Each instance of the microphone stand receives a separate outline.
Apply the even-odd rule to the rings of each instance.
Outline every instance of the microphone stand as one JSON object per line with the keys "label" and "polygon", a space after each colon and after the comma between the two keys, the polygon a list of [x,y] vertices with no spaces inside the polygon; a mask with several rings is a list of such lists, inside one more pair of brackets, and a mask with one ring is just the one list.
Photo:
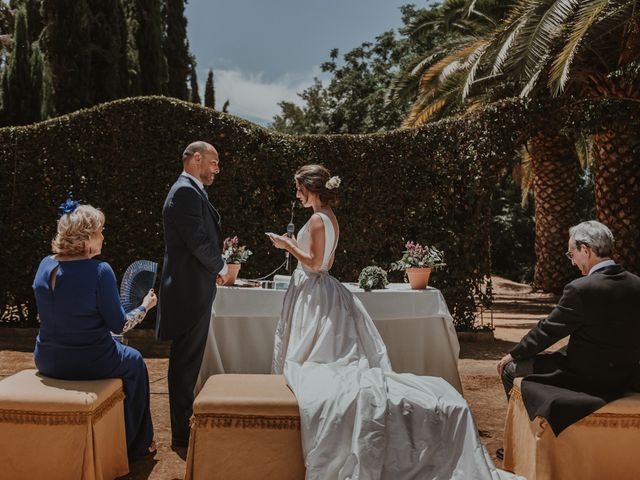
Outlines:
{"label": "microphone stand", "polygon": [[[287,226],[287,237],[292,238],[295,231],[295,227],[293,221],[295,204],[295,200],[293,200],[291,208],[291,217],[290,221]],[[291,256],[289,251],[286,251],[286,257],[285,268],[288,274],[290,271],[290,266],[291,260],[290,258]]]}

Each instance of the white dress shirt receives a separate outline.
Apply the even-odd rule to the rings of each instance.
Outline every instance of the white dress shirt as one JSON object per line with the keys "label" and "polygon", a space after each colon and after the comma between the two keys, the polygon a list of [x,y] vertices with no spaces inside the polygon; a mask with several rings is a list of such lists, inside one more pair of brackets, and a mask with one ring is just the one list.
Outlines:
{"label": "white dress shirt", "polygon": [[[184,171],[180,174],[194,181],[199,188],[204,192],[204,186],[202,182],[198,179],[185,171]],[[222,258],[224,265],[222,269],[219,273],[221,275],[226,275],[228,271],[228,268],[226,263],[223,257]]]}
{"label": "white dress shirt", "polygon": [[614,265],[616,265],[615,261],[608,259],[609,260],[604,260],[598,263],[591,268],[588,274],[589,275],[590,275],[594,272],[602,268],[608,267]]}
{"label": "white dress shirt", "polygon": [[181,175],[186,177],[189,178],[194,181],[203,192],[205,191],[203,183],[197,178],[194,176],[190,174],[185,171],[184,170],[181,174]]}

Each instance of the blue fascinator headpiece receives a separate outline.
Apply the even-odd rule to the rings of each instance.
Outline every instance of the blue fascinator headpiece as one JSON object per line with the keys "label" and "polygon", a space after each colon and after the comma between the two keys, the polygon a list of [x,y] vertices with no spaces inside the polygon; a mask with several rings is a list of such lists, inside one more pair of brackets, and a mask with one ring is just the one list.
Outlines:
{"label": "blue fascinator headpiece", "polygon": [[59,217],[62,217],[63,215],[71,213],[80,205],[78,201],[73,200],[73,196],[71,192],[69,192],[66,201],[59,205]]}

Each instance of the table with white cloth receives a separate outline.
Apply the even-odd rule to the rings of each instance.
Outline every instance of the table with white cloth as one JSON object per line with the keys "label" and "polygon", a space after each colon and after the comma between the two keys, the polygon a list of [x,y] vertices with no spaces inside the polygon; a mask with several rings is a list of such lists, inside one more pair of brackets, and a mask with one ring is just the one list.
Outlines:
{"label": "table with white cloth", "polygon": [[[442,293],[438,290],[430,287],[424,290],[411,290],[408,284],[390,284],[386,289],[367,292],[352,284],[344,284],[358,297],[373,320],[385,343],[394,372],[441,377],[462,393],[461,383],[457,367],[459,345],[451,316]],[[198,392],[211,375],[225,373],[270,373],[271,367],[276,326],[280,317],[285,291],[259,288],[219,287],[212,309],[212,315],[206,347],[196,389]]]}

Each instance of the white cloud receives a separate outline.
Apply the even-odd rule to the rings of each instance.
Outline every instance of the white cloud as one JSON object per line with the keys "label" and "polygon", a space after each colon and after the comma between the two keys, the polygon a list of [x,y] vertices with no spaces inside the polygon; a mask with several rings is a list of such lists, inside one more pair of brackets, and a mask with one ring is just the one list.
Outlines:
{"label": "white cloud", "polygon": [[[216,108],[221,109],[224,102],[229,99],[230,103],[229,112],[240,117],[265,125],[273,121],[273,116],[281,112],[278,103],[284,100],[301,105],[302,101],[297,94],[312,84],[314,77],[321,77],[321,73],[317,69],[306,74],[299,75],[287,74],[274,81],[265,80],[263,74],[246,73],[236,69],[214,69]],[[204,96],[204,84],[202,84],[200,94]],[[201,74],[206,80],[206,71]]]}

